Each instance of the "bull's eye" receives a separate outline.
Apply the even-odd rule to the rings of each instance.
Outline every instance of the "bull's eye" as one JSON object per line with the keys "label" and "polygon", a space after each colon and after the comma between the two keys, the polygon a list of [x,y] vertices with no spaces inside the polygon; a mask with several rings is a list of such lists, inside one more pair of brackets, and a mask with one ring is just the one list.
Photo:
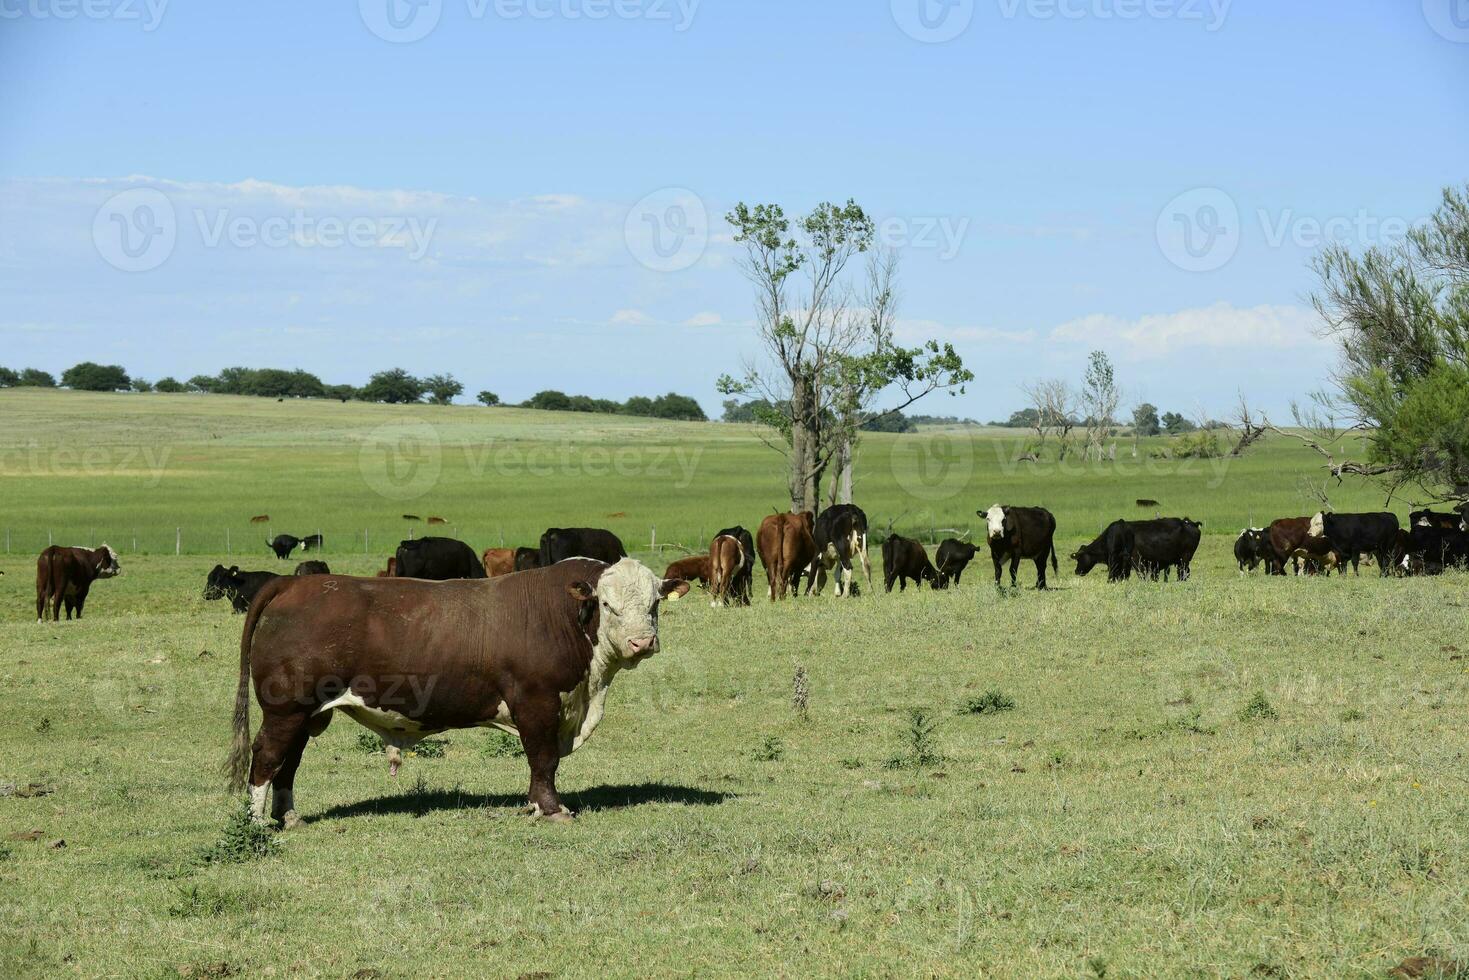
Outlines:
{"label": "bull's eye", "polygon": [[608,603],[604,601],[603,604],[603,608],[612,616],[620,618],[620,614]]}

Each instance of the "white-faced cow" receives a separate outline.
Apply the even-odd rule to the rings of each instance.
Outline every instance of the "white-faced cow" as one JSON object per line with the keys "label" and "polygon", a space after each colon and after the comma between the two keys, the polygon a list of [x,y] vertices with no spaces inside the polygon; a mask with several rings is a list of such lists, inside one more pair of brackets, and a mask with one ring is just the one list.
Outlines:
{"label": "white-faced cow", "polygon": [[36,608],[38,623],[45,620],[48,609],[52,620],[58,621],[64,603],[67,619],[80,618],[93,580],[115,577],[121,571],[116,553],[105,542],[99,549],[75,547],[49,546],[41,552],[37,559]]}
{"label": "white-faced cow", "polygon": [[995,504],[986,511],[976,512],[986,520],[988,538],[993,562],[996,586],[1001,585],[1001,569],[1005,559],[1009,559],[1009,570],[1012,587],[1016,587],[1018,567],[1022,559],[1034,560],[1037,571],[1037,590],[1047,588],[1046,563],[1049,558],[1053,572],[1058,570],[1057,558],[1054,542],[1056,523],[1054,516],[1047,509],[1035,507],[1014,507]]}
{"label": "white-faced cow", "polygon": [[[244,624],[228,771],[234,788],[248,787],[252,818],[263,822],[268,788],[273,792],[271,816],[287,825],[297,822],[292,787],[308,739],[325,730],[334,712],[341,712],[379,735],[389,748],[390,771],[395,771],[402,750],[449,728],[494,727],[520,736],[531,772],[527,811],[556,821],[571,818],[554,785],[559,760],[581,746],[601,722],[609,686],[617,673],[659,652],[658,619],[660,600],[686,594],[687,582],[661,579],[639,562],[626,558],[613,565],[577,558],[548,567],[491,579],[433,582],[400,578],[282,577],[268,584],[251,607]],[[263,718],[252,744],[248,727],[251,681]]]}
{"label": "white-faced cow", "polygon": [[1318,512],[1311,520],[1309,532],[1313,537],[1324,537],[1338,557],[1338,563],[1345,575],[1345,564],[1350,561],[1354,574],[1359,574],[1360,557],[1364,553],[1372,554],[1377,561],[1380,576],[1391,575],[1392,559],[1400,528],[1399,520],[1395,514],[1388,512],[1345,514]]}

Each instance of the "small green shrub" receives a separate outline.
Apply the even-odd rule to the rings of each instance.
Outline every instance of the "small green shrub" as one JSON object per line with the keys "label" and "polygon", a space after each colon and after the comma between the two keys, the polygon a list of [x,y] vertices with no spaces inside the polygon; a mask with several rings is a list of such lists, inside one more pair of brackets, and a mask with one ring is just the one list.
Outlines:
{"label": "small green shrub", "polygon": [[199,853],[199,862],[205,864],[230,864],[243,863],[275,855],[279,850],[279,842],[269,826],[252,822],[248,803],[244,803],[232,813],[219,840]]}
{"label": "small green shrub", "polygon": [[995,714],[1016,709],[1016,699],[997,690],[987,690],[983,695],[966,699],[961,705],[959,713],[976,714]]}
{"label": "small green shrub", "polygon": [[357,748],[361,751],[371,754],[384,751],[384,745],[380,737],[374,732],[365,730],[358,733],[356,741]]}
{"label": "small green shrub", "polygon": [[1273,720],[1279,717],[1278,713],[1269,702],[1263,691],[1257,691],[1246,704],[1240,713],[1241,719],[1246,721],[1257,720]]}
{"label": "small green shrub", "polygon": [[783,758],[785,750],[782,738],[771,735],[766,736],[762,744],[756,748],[753,754],[756,761],[772,762],[779,761]]}
{"label": "small green shrub", "polygon": [[1342,712],[1339,719],[1344,722],[1351,722],[1364,720],[1366,717],[1365,713],[1353,707]]}
{"label": "small green shrub", "polygon": [[490,729],[488,738],[480,745],[480,753],[483,757],[492,758],[508,758],[521,757],[525,754],[523,744],[518,737],[499,729]]}
{"label": "small green shrub", "polygon": [[451,742],[446,738],[429,738],[420,742],[412,749],[410,754],[425,758],[441,758],[445,756],[447,748]]}
{"label": "small green shrub", "polygon": [[934,736],[938,723],[926,708],[917,707],[908,709],[907,726],[902,735],[903,748],[901,754],[888,760],[888,768],[923,768],[943,762],[943,756],[938,750]]}

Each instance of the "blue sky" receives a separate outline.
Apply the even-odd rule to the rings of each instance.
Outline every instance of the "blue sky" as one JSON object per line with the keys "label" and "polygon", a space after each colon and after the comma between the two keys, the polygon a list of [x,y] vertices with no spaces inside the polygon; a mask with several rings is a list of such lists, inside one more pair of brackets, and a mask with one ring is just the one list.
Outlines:
{"label": "blue sky", "polygon": [[1358,246],[1388,240],[1431,211],[1443,185],[1469,181],[1469,6],[1462,0],[848,0],[450,0],[219,4],[136,0],[0,0],[0,364],[60,370],[80,358],[120,362],[145,378],[211,372],[230,364],[308,368],[329,381],[359,382],[383,366],[453,374],[515,401],[544,386],[608,397],[681,390],[717,412],[714,379],[756,353],[751,296],[721,217],[736,200],[780,202],[790,213],[851,196],[877,217],[902,262],[902,336],[952,340],[979,378],[963,398],[930,400],[924,410],[992,418],[1020,406],[1019,383],[1044,376],[1078,377],[1089,349],[1109,350],[1130,400],[1222,415],[1241,391],[1276,414],[1329,375],[1332,349],[1314,335],[1308,262],[1325,233]]}

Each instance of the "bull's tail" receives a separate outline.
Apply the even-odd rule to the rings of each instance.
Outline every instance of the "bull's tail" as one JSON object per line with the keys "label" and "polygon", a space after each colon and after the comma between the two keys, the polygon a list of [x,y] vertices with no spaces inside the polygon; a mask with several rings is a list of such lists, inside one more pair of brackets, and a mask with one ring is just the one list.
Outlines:
{"label": "bull's tail", "polygon": [[867,533],[865,529],[859,533],[858,548],[868,587],[872,590],[872,573],[870,560],[868,555],[867,540]]}
{"label": "bull's tail", "polygon": [[1059,575],[1057,551],[1053,539],[1050,548],[1050,561],[1053,572],[1054,573]]}
{"label": "bull's tail", "polygon": [[255,629],[265,609],[288,578],[281,578],[268,583],[250,607],[244,623],[241,642],[239,673],[233,715],[233,734],[230,752],[224,768],[231,791],[238,792],[244,789],[248,776],[251,757],[251,743],[249,723],[250,683],[250,655]]}

